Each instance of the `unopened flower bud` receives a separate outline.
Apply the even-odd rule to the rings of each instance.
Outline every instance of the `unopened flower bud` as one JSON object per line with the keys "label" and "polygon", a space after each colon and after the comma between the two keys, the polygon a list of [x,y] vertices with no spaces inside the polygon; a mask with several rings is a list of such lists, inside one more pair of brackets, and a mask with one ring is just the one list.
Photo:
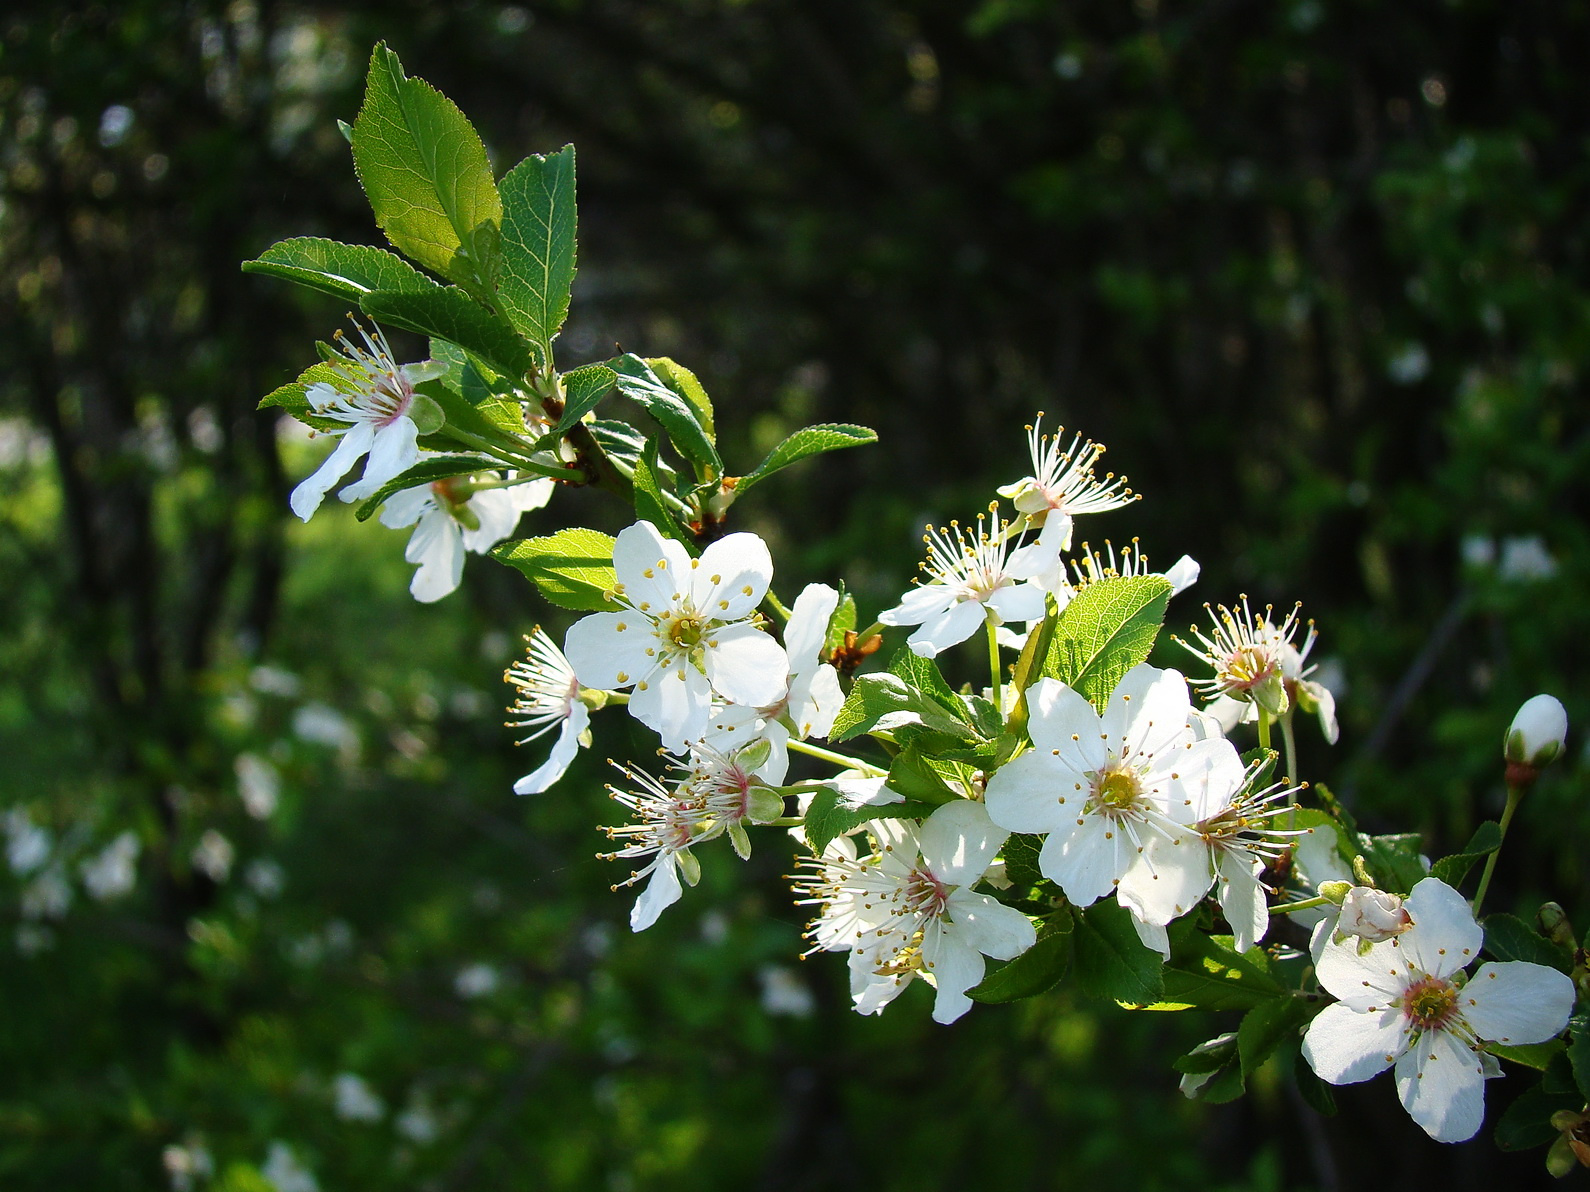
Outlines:
{"label": "unopened flower bud", "polygon": [[1349,892],[1353,889],[1352,883],[1345,881],[1337,880],[1322,882],[1318,888],[1319,895],[1334,904],[1340,906]]}
{"label": "unopened flower bud", "polygon": [[1567,716],[1563,704],[1553,696],[1541,694],[1528,699],[1518,710],[1504,740],[1504,758],[1510,764],[1537,770],[1557,759],[1564,750],[1567,728]]}
{"label": "unopened flower bud", "polygon": [[1413,921],[1404,907],[1402,898],[1394,894],[1365,887],[1353,887],[1344,897],[1337,932],[1338,937],[1355,936],[1370,943],[1382,942],[1401,934],[1412,926]]}
{"label": "unopened flower bud", "polygon": [[1541,906],[1537,914],[1537,921],[1543,935],[1561,948],[1572,950],[1579,946],[1571,923],[1561,905],[1555,902],[1547,902]]}

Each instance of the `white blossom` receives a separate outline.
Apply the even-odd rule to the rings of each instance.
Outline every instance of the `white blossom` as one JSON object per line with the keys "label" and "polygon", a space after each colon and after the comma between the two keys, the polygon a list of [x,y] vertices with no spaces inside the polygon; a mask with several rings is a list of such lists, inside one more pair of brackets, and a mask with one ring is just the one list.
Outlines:
{"label": "white blossom", "polygon": [[1576,999],[1572,980],[1551,968],[1524,962],[1487,963],[1465,981],[1463,969],[1478,957],[1483,935],[1466,901],[1448,885],[1432,877],[1418,882],[1404,903],[1413,923],[1404,933],[1361,952],[1352,943],[1332,944],[1322,952],[1316,971],[1320,985],[1339,999],[1312,1020],[1304,1039],[1302,1052],[1318,1076],[1334,1085],[1362,1082],[1393,1066],[1399,1099],[1416,1122],[1437,1142],[1459,1142],[1474,1136],[1483,1121],[1483,1081],[1501,1074],[1495,1060],[1482,1048],[1485,1041],[1517,1046],[1544,1041],[1563,1030]]}
{"label": "white blossom", "polygon": [[1191,629],[1202,648],[1177,638],[1181,645],[1210,665],[1216,673],[1210,678],[1191,680],[1207,699],[1225,696],[1253,704],[1274,718],[1287,713],[1290,703],[1285,674],[1285,654],[1298,622],[1298,608],[1293,609],[1278,628],[1269,620],[1270,609],[1257,616],[1251,611],[1247,597],[1243,596],[1240,610],[1205,606],[1215,627],[1211,637],[1195,627]]}
{"label": "white blossom", "polygon": [[1041,527],[1039,540],[1028,550],[1052,555],[1070,549],[1075,516],[1116,510],[1138,499],[1122,478],[1109,473],[1101,480],[1093,472],[1106,448],[1076,434],[1068,447],[1062,447],[1063,426],[1051,436],[1040,432],[1042,413],[1027,430],[1033,473],[996,491],[1011,500],[1017,510],[1025,515],[1027,527]]}
{"label": "white blossom", "polygon": [[974,531],[952,522],[949,532],[932,527],[924,538],[930,554],[922,566],[930,581],[907,592],[898,605],[878,615],[882,625],[918,625],[918,629],[908,638],[908,646],[917,654],[930,658],[973,635],[990,617],[996,625],[1009,621],[1034,621],[1045,615],[1045,591],[1029,578],[1045,567],[1047,559],[1029,555],[1024,569],[1014,568],[1007,558],[1012,550],[1005,523],[996,517],[987,532],[981,515]]}
{"label": "white blossom", "polygon": [[316,382],[308,387],[304,397],[318,417],[348,424],[345,429],[320,432],[338,437],[337,446],[317,470],[294,489],[289,502],[295,515],[308,522],[326,494],[357,461],[369,456],[361,479],[343,490],[340,498],[349,502],[373,496],[379,488],[411,467],[418,459],[418,428],[411,415],[416,397],[414,385],[441,375],[442,366],[434,361],[398,366],[383,333],[377,327],[373,335],[360,327],[364,347],[346,342],[339,331],[337,338],[341,350],[327,362],[337,375],[336,383]]}
{"label": "white blossom", "polygon": [[454,477],[397,491],[386,501],[379,520],[389,528],[415,527],[405,551],[405,561],[418,565],[409,589],[416,600],[427,603],[436,601],[455,591],[461,580],[465,551],[482,554],[512,534],[522,513],[546,506],[556,485],[544,476],[499,488],[472,488],[467,478]]}
{"label": "white blossom", "polygon": [[136,864],[142,845],[133,830],[125,830],[95,856],[83,862],[80,869],[85,888],[92,897],[100,901],[106,901],[128,894],[136,884]]}
{"label": "white blossom", "polygon": [[860,860],[848,837],[834,839],[821,858],[801,862],[811,873],[796,879],[802,903],[821,907],[807,934],[815,950],[849,950],[854,1007],[861,1013],[879,1013],[916,975],[926,978],[937,990],[932,1018],[941,1023],[954,1022],[973,1005],[965,992],[984,978],[986,956],[1010,960],[1033,945],[1037,935],[1027,916],[971,888],[983,876],[1008,834],[993,824],[981,803],[958,799],[939,808],[919,826],[912,821],[882,820],[867,825],[878,847]]}
{"label": "white blossom", "polygon": [[503,678],[519,692],[510,708],[510,727],[530,731],[518,743],[525,744],[559,727],[559,735],[546,762],[514,783],[516,794],[543,793],[563,776],[581,744],[589,745],[589,709],[580,697],[582,688],[568,660],[538,625],[526,639],[527,659],[514,662]]}
{"label": "white blossom", "polygon": [[334,1078],[332,1087],[334,1111],[339,1118],[346,1121],[373,1122],[381,1120],[385,1114],[385,1104],[364,1079],[353,1072],[341,1072]]}
{"label": "white blossom", "polygon": [[1508,762],[1537,769],[1549,764],[1560,756],[1565,747],[1568,726],[1566,710],[1559,700],[1548,694],[1539,694],[1525,701],[1516,714],[1504,739],[1504,758]]}
{"label": "white blossom", "polygon": [[614,549],[615,599],[626,606],[622,611],[593,613],[569,628],[563,649],[583,685],[600,689],[635,687],[628,706],[632,714],[660,734],[664,747],[676,753],[702,737],[708,726],[713,692],[732,703],[762,708],[784,696],[790,667],[784,649],[750,619],[771,583],[772,563],[763,540],[750,533],[735,533],[709,545],[698,559],[691,559],[682,544],[662,537],[650,523],[640,522],[619,533]]}

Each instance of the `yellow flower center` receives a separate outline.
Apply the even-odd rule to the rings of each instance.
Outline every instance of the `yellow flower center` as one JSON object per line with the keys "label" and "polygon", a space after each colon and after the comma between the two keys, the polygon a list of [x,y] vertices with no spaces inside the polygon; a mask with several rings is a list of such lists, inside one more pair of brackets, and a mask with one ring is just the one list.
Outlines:
{"label": "yellow flower center", "polygon": [[1458,1001],[1458,991],[1451,982],[1435,977],[1425,977],[1408,988],[1403,1000],[1404,1013],[1416,1028],[1423,1030],[1439,1029],[1447,1025],[1456,1014]]}

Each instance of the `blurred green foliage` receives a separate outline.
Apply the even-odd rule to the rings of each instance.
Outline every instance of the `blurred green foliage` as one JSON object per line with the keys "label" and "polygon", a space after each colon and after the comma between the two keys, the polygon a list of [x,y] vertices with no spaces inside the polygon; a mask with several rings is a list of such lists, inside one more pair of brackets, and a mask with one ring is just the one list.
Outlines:
{"label": "blurred green foliage", "polygon": [[[1394,1110],[1389,1082],[1339,1091],[1343,1117],[1316,1120],[1268,1083],[1230,1107],[1184,1102],[1165,1061],[1212,1031],[1179,1015],[1129,1015],[1060,994],[935,1028],[914,994],[878,1020],[848,1012],[841,965],[791,962],[801,946],[776,847],[744,865],[709,854],[702,885],[647,935],[630,938],[594,824],[610,820],[599,757],[535,800],[508,793],[539,751],[512,752],[496,676],[545,609],[508,569],[472,560],[464,592],[433,608],[409,601],[401,536],[337,511],[287,527],[285,490],[320,454],[252,409],[338,325],[337,305],[236,268],[291,234],[378,242],[334,120],[354,117],[364,55],[382,37],[472,115],[498,166],[575,140],[580,149],[581,265],[561,365],[632,351],[689,364],[713,394],[730,458],[756,458],[803,421],[865,422],[882,443],[779,473],[735,509],[774,544],[779,590],[844,578],[869,613],[892,601],[913,570],[921,521],[970,516],[1025,469],[1020,428],[1039,408],[1103,442],[1146,500],[1085,533],[1137,533],[1161,565],[1185,550],[1204,563],[1201,600],[1304,601],[1342,691],[1343,742],[1332,751],[1304,732],[1303,772],[1329,780],[1370,826],[1418,830],[1448,849],[1500,808],[1499,738],[1519,701],[1545,689],[1586,723],[1586,322],[1590,109],[1577,56],[1590,22],[1585,3],[1121,3],[550,0],[523,5],[20,3],[0,17],[0,568],[0,793],[10,868],[0,879],[0,1179],[15,1187],[292,1189],[297,1165],[327,1188],[1351,1187],[1363,1172],[1471,1186],[1536,1177],[1539,1157],[1430,1145]],[[1552,895],[1585,927],[1586,766],[1578,747],[1522,809],[1489,904],[1523,912]],[[83,868],[128,830],[139,843],[133,889],[96,898]],[[571,492],[525,522],[533,533],[618,516]],[[600,751],[624,757],[646,743],[604,719]]]}

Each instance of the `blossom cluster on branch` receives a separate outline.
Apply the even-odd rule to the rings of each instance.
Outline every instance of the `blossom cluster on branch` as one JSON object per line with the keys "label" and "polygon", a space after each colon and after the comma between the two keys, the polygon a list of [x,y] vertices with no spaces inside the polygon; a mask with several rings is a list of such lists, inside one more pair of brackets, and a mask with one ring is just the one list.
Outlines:
{"label": "blossom cluster on branch", "polygon": [[[1429,862],[1411,835],[1368,835],[1324,785],[1298,775],[1294,733],[1301,712],[1336,742],[1335,698],[1308,662],[1316,627],[1239,598],[1178,644],[1194,678],[1152,661],[1170,600],[1198,578],[1190,558],[1156,572],[1138,548],[1076,546],[1077,520],[1128,507],[1138,495],[1100,464],[1103,446],[1035,423],[1027,431],[1032,466],[969,524],[927,529],[922,577],[868,624],[843,586],[809,585],[785,605],[765,541],[728,528],[734,504],[772,473],[816,454],[871,442],[868,428],[830,423],[799,429],[748,471],[732,472],[719,454],[715,406],[696,376],[675,360],[624,355],[560,372],[552,348],[568,308],[576,255],[573,148],[527,159],[498,180],[465,116],[378,45],[349,142],[378,224],[401,253],[312,239],[283,241],[246,266],[357,302],[364,316],[428,336],[428,359],[400,366],[380,329],[366,330],[264,400],[339,441],[291,502],[304,519],[361,459],[363,474],[340,494],[389,526],[413,526],[414,596],[434,601],[457,587],[466,552],[486,553],[523,573],[548,604],[580,614],[559,644],[539,628],[506,678],[515,691],[510,725],[550,747],[514,790],[539,795],[559,783],[605,711],[620,708],[658,736],[661,772],[626,764],[608,790],[625,819],[604,829],[637,892],[630,925],[646,930],[700,878],[699,849],[726,848],[748,858],[756,829],[797,850],[794,899],[811,910],[808,953],[844,952],[855,1010],[878,1014],[918,978],[933,989],[933,1019],[951,1023],[976,1005],[1044,995],[1061,982],[1129,1008],[1241,1014],[1241,1023],[1176,1060],[1184,1093],[1218,1102],[1238,1095],[1261,1064],[1290,1059],[1306,1102],[1330,1113],[1334,1086],[1390,1070],[1412,1119],[1441,1142],[1471,1138],[1483,1122],[1483,1084],[1508,1062],[1540,1074],[1509,1135],[1550,1141],[1554,1171],[1576,1161],[1590,1078],[1578,1063],[1585,956],[1559,908],[1545,907],[1540,931],[1509,915],[1478,916],[1513,811],[1567,732],[1559,703],[1530,701],[1506,736],[1507,811],[1457,853]],[[616,537],[575,525],[541,537],[514,538],[518,517],[574,485],[604,489],[634,513]],[[952,685],[938,662],[960,650],[988,683]],[[1458,890],[1483,861],[1472,897]]]}

